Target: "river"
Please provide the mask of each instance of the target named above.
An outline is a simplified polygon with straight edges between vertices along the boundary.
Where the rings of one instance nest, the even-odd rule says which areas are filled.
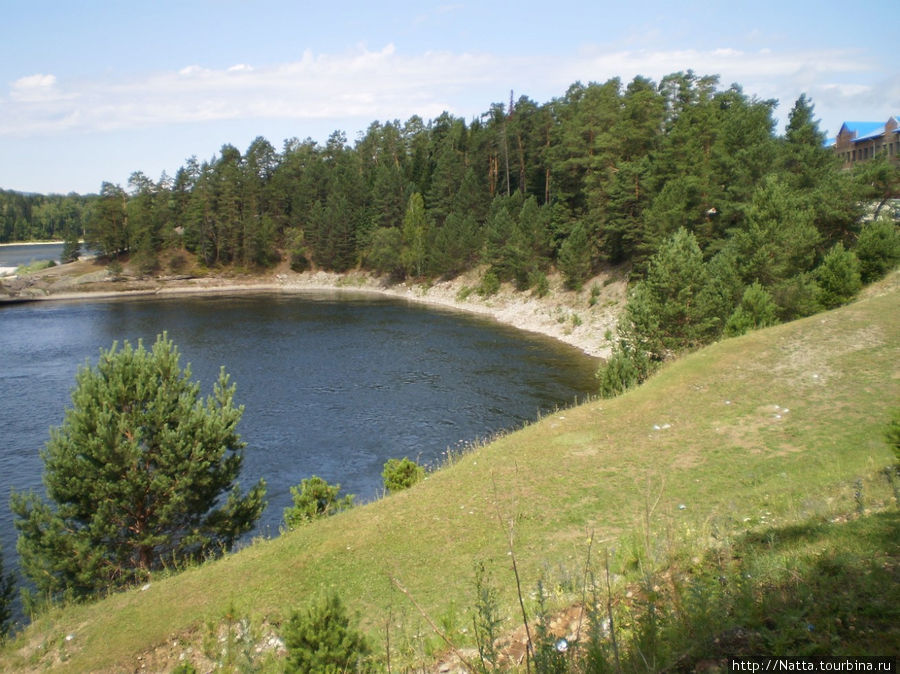
[[[0,275],[13,272],[16,267],[29,264],[38,261],[51,260],[58,264],[60,260],[64,244],[53,242],[49,243],[21,243],[0,245]]]
[[[452,312],[426,309],[397,300],[321,293],[308,295],[236,295],[30,303],[0,307],[0,492],[6,500],[11,489],[43,491],[38,451],[48,439],[50,427],[61,424],[79,366],[96,363],[99,351],[117,341],[143,339],[148,346],[165,329],[182,353],[182,365],[191,364],[193,376],[208,395],[221,365],[237,385],[236,400],[246,408],[238,429],[247,445],[241,483],[247,488],[263,476],[268,484],[268,507],[253,535],[277,536],[284,508],[290,505],[289,489],[314,473],[356,495],[359,503],[381,495],[381,472],[386,459],[407,456],[423,464],[439,465],[447,453],[499,431],[514,429],[548,411],[587,396],[594,389],[594,361],[573,348],[478,317]],[[0,538],[8,568],[14,566],[15,533],[7,501],[0,506]]]

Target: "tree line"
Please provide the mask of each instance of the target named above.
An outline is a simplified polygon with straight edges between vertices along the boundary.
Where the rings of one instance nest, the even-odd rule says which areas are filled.
[[[68,258],[77,253],[78,234],[108,259],[126,255],[142,274],[156,273],[162,249],[185,247],[207,268],[266,268],[287,257],[293,269],[370,270],[400,280],[446,278],[476,267],[484,269],[481,291],[490,292],[508,281],[521,290],[547,291],[547,273],[556,269],[574,290],[605,265],[621,265],[631,275],[632,297],[620,329],[618,357],[628,355],[630,381],[672,353],[753,327],[807,315],[850,298],[857,283],[875,279],[899,259],[896,227],[890,222],[864,228],[861,219],[869,202],[882,211],[888,197],[900,194],[900,164],[883,156],[846,171],[825,143],[810,102],[804,94],[793,104],[784,135],[775,134],[775,102],[746,95],[737,83],[723,89],[716,78],[687,71],[667,75],[657,83],[646,78],[571,85],[564,95],[541,105],[526,97],[495,104],[470,122],[446,113],[426,123],[416,115],[405,121],[373,122],[351,147],[344,133],[336,130],[324,144],[291,138],[279,150],[260,136],[243,152],[226,143],[208,162],[192,157],[174,174],[154,181],[138,170],[125,187],[104,181],[97,196],[43,197],[0,192],[0,214],[17,231],[63,234]]]
[[[29,194],[0,189],[0,244],[21,241],[64,240],[70,236],[82,237],[85,227],[86,209],[97,195],[81,195],[73,193],[66,195],[51,195]]]
[[[666,75],[659,83],[643,78],[571,85],[564,95],[541,105],[525,97],[494,105],[470,122],[446,113],[427,123],[415,115],[405,122],[373,122],[351,147],[344,133],[336,130],[323,145],[311,140],[287,139],[280,151],[260,136],[243,152],[228,144],[207,162],[191,157],[171,178],[165,174],[157,182],[136,171],[125,186],[104,182],[97,196],[39,197],[6,192],[0,194],[0,236],[6,239],[74,236],[75,222],[88,242],[107,257],[130,253],[147,274],[155,270],[160,249],[181,244],[209,266],[267,267],[287,254],[296,269],[311,267],[340,271],[358,267],[399,277],[437,278],[485,264],[497,278],[528,289],[554,266],[574,288],[604,263],[632,263],[639,273],[661,244],[681,227],[693,232],[705,257],[713,256],[735,232],[748,229],[754,199],[760,190],[781,190],[792,202],[783,206],[808,212],[819,237],[814,247],[819,257],[837,242],[851,245],[862,200],[878,192],[877,177],[841,172],[813,117],[813,106],[803,95],[794,106],[785,136],[775,135],[775,101],[746,96],[738,85],[720,89],[717,77],[687,72]]]

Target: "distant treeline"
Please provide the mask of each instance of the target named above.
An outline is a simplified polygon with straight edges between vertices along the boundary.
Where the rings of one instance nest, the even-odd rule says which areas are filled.
[[[714,257],[736,233],[753,229],[753,213],[764,209],[787,232],[799,221],[813,226],[815,242],[801,266],[808,272],[836,242],[851,247],[858,231],[862,204],[896,188],[896,174],[885,159],[853,172],[841,171],[814,118],[812,104],[803,96],[794,104],[785,136],[775,135],[774,102],[746,96],[737,84],[722,90],[716,78],[687,71],[665,76],[658,84],[639,76],[626,85],[616,78],[601,84],[572,84],[563,96],[541,105],[525,97],[494,105],[471,122],[445,113],[427,123],[416,115],[405,122],[373,122],[351,147],[343,132],[334,132],[323,145],[311,140],[286,140],[280,152],[261,136],[243,152],[227,144],[210,161],[187,160],[172,179],[164,174],[158,183],[136,171],[124,187],[104,182],[98,196],[49,197],[0,192],[0,240],[82,236],[107,257],[128,253],[146,273],[155,270],[160,249],[182,245],[210,266],[266,267],[287,255],[296,270],[312,267],[341,271],[359,267],[399,277],[437,278],[485,263],[491,282],[513,281],[521,290],[538,284],[550,268],[561,270],[570,286],[577,286],[602,264],[630,262],[640,274],[661,244],[682,228],[692,233],[706,260]]]
[[[18,192],[0,189],[0,243],[23,241],[64,240],[67,232],[74,232],[79,235],[85,230],[85,211],[87,204],[96,199],[96,195],[83,196],[73,193],[65,196],[57,195],[26,194]]]

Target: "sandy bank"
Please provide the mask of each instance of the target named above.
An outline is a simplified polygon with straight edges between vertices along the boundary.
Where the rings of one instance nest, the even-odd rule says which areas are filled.
[[[197,278],[166,278],[112,281],[101,271],[81,274],[65,273],[62,265],[57,273],[4,285],[5,301],[62,300],[84,300],[149,296],[178,296],[214,293],[231,294],[252,292],[299,293],[373,294],[430,306],[478,314],[516,328],[541,334],[571,345],[594,357],[608,357],[611,344],[605,336],[614,332],[617,319],[625,300],[625,280],[602,277],[589,281],[581,292],[565,291],[560,278],[551,278],[549,294],[540,299],[505,286],[495,295],[482,297],[474,290],[480,277],[473,271],[452,280],[425,284],[390,283],[369,273],[354,272],[343,274],[316,272],[295,273],[287,270],[259,277],[210,276]]]
[[[45,245],[57,245],[64,244],[64,241],[61,240],[57,241],[40,241],[22,242],[0,243],[0,247],[32,246]]]

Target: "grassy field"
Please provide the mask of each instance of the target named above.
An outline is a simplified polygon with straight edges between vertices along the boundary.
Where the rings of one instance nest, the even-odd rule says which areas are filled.
[[[392,672],[437,658],[448,649],[429,623],[433,622],[457,646],[471,648],[476,564],[482,563],[497,593],[504,630],[512,632],[522,624],[512,565],[514,559],[532,623],[540,580],[549,610],[565,609],[598,592],[620,629],[622,669],[634,658],[657,668],[755,647],[763,652],[854,651],[898,655],[898,528],[894,493],[883,472],[894,460],[882,434],[900,397],[900,276],[896,274],[847,307],[716,344],[669,365],[642,387],[614,400],[599,400],[561,411],[457,458],[412,489],[247,548],[238,553],[95,603],[50,610],[3,649],[0,664],[5,670],[168,671],[183,657],[210,668],[217,659],[278,671],[278,658],[259,646],[294,611],[329,589],[337,590],[382,656],[389,647]],[[780,641],[768,635],[787,631],[787,619],[798,626]],[[857,575],[868,579],[862,588],[846,587]],[[830,596],[836,604],[812,600]]]

